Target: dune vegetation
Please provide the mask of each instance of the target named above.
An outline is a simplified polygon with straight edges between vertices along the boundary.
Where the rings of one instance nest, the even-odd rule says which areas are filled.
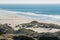
[[[32,28],[30,27],[37,28],[41,27],[44,28],[53,28],[60,29],[60,26],[55,24],[50,24],[44,23],[40,23],[36,21],[33,21],[29,23],[19,24],[14,27],[19,27],[19,29],[18,30],[14,30],[12,27],[7,24],[0,24],[0,40],[60,40],[60,31],[52,33],[48,32],[47,33],[41,32],[43,33],[34,32],[36,31],[29,29],[25,29],[28,28]]]

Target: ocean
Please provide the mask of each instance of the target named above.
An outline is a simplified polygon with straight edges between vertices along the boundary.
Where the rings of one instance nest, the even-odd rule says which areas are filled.
[[[29,17],[35,20],[48,20],[48,21],[57,21],[60,22],[60,4],[0,4],[0,14],[2,13],[2,14],[7,14],[8,11],[12,12],[13,15],[13,12],[15,12],[15,14],[19,16],[19,15],[22,15],[27,17]],[[1,12],[2,9],[2,12]],[[5,11],[6,11],[6,12]],[[5,13],[4,13],[5,12]]]

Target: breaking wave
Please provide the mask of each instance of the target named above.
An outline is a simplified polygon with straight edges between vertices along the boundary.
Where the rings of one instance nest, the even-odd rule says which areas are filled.
[[[56,21],[60,22],[60,15],[53,15],[43,14],[41,13],[39,14],[31,12],[20,12],[12,11],[4,10],[0,10],[0,14],[10,14],[8,15],[12,14],[10,15],[16,15],[21,16],[19,15],[32,18],[34,20],[47,20],[52,21]]]

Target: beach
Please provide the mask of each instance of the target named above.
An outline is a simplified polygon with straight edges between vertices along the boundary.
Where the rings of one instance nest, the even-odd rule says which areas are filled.
[[[30,18],[22,16],[19,16],[19,17],[15,15],[11,15],[5,14],[0,14],[0,24],[6,24],[4,23],[11,24],[10,26],[14,29],[15,29],[15,26],[19,24],[27,23],[33,20],[30,19]],[[16,27],[16,29],[17,29],[17,28]]]
[[[27,17],[14,15],[10,15],[4,14],[6,15],[0,14],[0,24],[4,24],[7,23],[8,25],[11,24],[10,26],[15,30],[18,30],[20,28],[18,27],[16,28],[15,26],[19,24],[28,23],[34,20],[32,19]],[[60,29],[55,29],[49,30],[49,27],[48,29],[46,28],[27,28],[25,29],[30,29],[40,33],[41,32],[55,32],[60,31]],[[35,20],[41,23],[46,23],[51,24],[49,23],[54,24],[60,25],[58,22],[54,22],[42,20]]]
[[[60,40],[60,5],[58,4],[59,5],[55,4],[0,4],[0,40],[31,40],[29,39],[34,40]],[[30,1],[33,2],[33,1],[34,0]]]

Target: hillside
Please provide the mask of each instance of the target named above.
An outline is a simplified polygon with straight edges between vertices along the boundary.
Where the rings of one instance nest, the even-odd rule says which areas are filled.
[[[60,25],[47,23],[41,23],[37,21],[32,21],[28,23],[24,23],[16,26],[17,27],[28,28],[51,28],[60,29]]]

